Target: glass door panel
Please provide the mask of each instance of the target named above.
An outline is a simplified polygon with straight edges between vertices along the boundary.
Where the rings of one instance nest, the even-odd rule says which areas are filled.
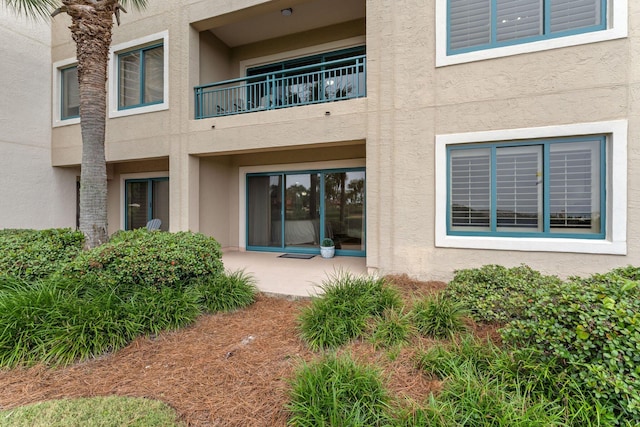
[[[286,247],[309,247],[318,248],[320,240],[319,229],[320,207],[319,174],[315,173],[309,174],[296,174],[286,175],[285,204],[285,231],[284,235]]]
[[[282,175],[275,175],[273,176],[252,176],[248,177],[248,246],[278,247],[282,246]]]
[[[154,218],[161,219],[161,231],[169,231],[169,182],[167,178],[152,178],[150,179],[125,180],[125,229],[128,230],[145,227],[148,221]]]
[[[152,180],[152,206],[151,219],[156,218],[161,219],[161,225],[160,230],[165,231],[169,230],[169,180]]]
[[[324,174],[324,204],[325,236],[333,239],[337,250],[352,250],[365,251],[364,229],[365,171],[354,171],[349,172],[328,173]]]
[[[149,194],[148,190],[149,182],[145,180],[146,181],[126,181],[126,223],[125,228],[128,230],[145,227],[149,217],[149,209],[148,198]]]

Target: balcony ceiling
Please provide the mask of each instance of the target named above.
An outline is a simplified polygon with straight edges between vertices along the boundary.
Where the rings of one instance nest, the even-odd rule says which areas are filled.
[[[223,19],[213,19],[208,21],[209,30],[229,47],[234,47],[297,33],[366,17],[366,0],[322,0],[310,1],[290,0],[288,1],[272,1],[265,3],[259,8],[257,7],[226,15]],[[280,9],[293,8],[292,16],[283,16]]]

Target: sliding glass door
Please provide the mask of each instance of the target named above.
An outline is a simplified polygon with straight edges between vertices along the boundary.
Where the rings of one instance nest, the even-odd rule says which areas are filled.
[[[346,169],[297,172],[284,172],[260,174],[251,174],[247,176],[247,248],[253,250],[264,250],[315,253],[319,251],[320,242],[325,238],[333,238],[338,255],[348,255],[363,256],[365,249],[365,169]]]

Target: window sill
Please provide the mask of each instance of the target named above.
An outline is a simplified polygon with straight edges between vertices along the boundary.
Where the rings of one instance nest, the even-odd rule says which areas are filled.
[[[544,238],[519,238],[497,237],[453,236],[441,235],[436,237],[436,246],[441,247],[475,249],[500,250],[516,251],[539,252],[552,252],[598,254],[627,255],[627,246],[626,241],[617,241],[582,239],[556,238],[552,239]]]

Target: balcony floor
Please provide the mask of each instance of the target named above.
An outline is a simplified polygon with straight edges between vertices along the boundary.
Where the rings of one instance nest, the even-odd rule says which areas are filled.
[[[328,278],[339,272],[349,272],[355,275],[367,275],[366,257],[349,257],[339,256],[329,259],[325,259],[318,255],[310,259],[278,258],[283,253],[265,252],[249,252],[225,250],[222,259],[226,270],[242,270],[252,275],[256,280],[258,289],[262,292],[293,297],[307,297],[316,295],[322,290],[318,287]]]

